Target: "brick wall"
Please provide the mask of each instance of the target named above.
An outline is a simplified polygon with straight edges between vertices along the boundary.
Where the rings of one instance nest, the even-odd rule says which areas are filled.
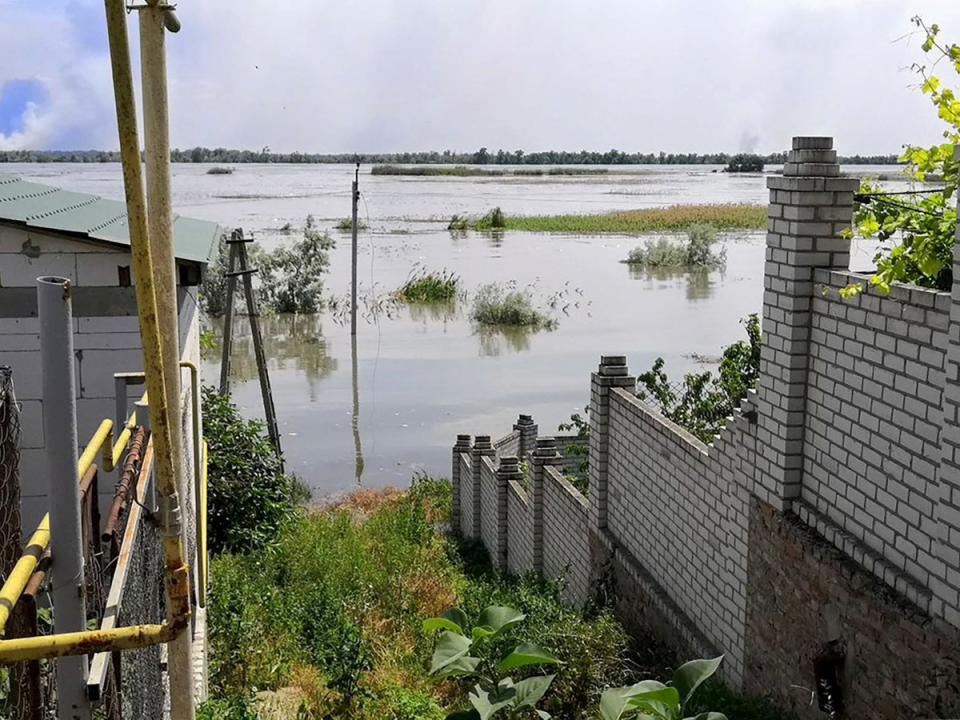
[[[532,510],[526,491],[516,482],[512,482],[508,485],[507,508],[507,569],[513,574],[521,575],[531,571],[533,559],[533,525]]]
[[[555,467],[548,467],[545,473],[544,485],[543,534],[543,574],[548,580],[562,580],[562,597],[573,605],[583,606],[591,597],[592,562],[590,548],[590,518],[588,501]]]
[[[485,456],[481,460],[480,484],[481,532],[481,538],[493,558],[497,558],[500,551],[498,513],[498,484],[497,471],[492,458]]]
[[[456,456],[455,462],[459,462],[459,481],[460,513],[461,520],[460,533],[467,537],[473,537],[474,517],[474,496],[472,459],[466,452]]]

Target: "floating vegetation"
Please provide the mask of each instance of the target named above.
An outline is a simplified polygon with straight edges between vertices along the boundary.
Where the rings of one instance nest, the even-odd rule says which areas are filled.
[[[726,249],[722,248],[718,253],[713,248],[717,241],[716,231],[711,225],[698,224],[690,227],[686,241],[677,242],[666,238],[661,238],[655,241],[649,240],[642,246],[634,248],[622,262],[647,269],[664,268],[707,268],[712,269],[724,267],[726,263]]]
[[[459,165],[453,166],[418,165],[414,166],[384,165],[375,165],[371,170],[371,175],[400,176],[439,176],[462,177],[502,177],[506,176],[521,177],[562,176],[589,176],[604,175],[609,172],[607,168],[593,167],[555,167],[545,168],[491,169]]]
[[[335,228],[339,231],[343,231],[348,232],[352,231],[353,225],[351,218],[343,218],[336,223]],[[367,223],[362,220],[358,219],[357,224],[357,231],[364,231],[368,229]]]
[[[497,209],[478,219],[466,219],[454,216],[466,229],[481,230],[499,229],[535,232],[557,232],[587,234],[604,233],[637,234],[656,232],[674,232],[688,230],[691,226],[699,224],[709,225],[719,230],[736,229],[764,229],[767,223],[767,210],[765,206],[746,204],[710,204],[706,205],[678,205],[662,208],[650,208],[597,215],[506,216],[499,212],[499,226],[493,223]]]
[[[234,173],[234,167],[219,166],[215,166],[208,169],[207,168],[206,175],[230,175]]]
[[[524,327],[531,329],[554,329],[558,323],[546,313],[536,307],[532,293],[528,290],[517,290],[514,284],[490,283],[480,287],[474,298],[471,314],[471,319],[481,325],[494,326]]]
[[[456,298],[460,285],[460,277],[446,269],[439,271],[429,271],[423,266],[415,265],[404,285],[395,292],[395,297],[402,302],[411,303],[443,303],[452,301]]]

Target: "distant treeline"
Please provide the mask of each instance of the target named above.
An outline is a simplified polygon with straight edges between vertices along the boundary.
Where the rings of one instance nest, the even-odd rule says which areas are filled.
[[[339,163],[392,164],[565,165],[628,165],[639,164],[690,165],[709,164],[726,165],[736,154],[726,153],[628,153],[613,149],[605,152],[589,151],[555,151],[529,152],[480,149],[471,153],[443,151],[399,153],[329,154],[303,153],[276,153],[265,147],[259,151],[196,147],[191,149],[174,149],[171,153],[171,161],[181,163],[206,163],[229,164],[254,163]],[[12,150],[0,152],[0,162],[79,162],[83,163],[120,162],[119,151]],[[840,156],[839,162],[849,164],[897,164],[897,154]],[[786,152],[757,156],[766,164],[780,164],[786,161]]]

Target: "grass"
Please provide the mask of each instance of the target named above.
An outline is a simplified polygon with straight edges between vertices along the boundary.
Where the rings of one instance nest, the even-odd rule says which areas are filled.
[[[423,267],[415,267],[402,287],[395,292],[395,297],[402,302],[411,303],[443,303],[452,301],[456,298],[460,285],[460,278],[449,270],[435,271],[429,271]]]
[[[343,218],[336,223],[335,228],[340,231],[350,232],[353,226],[351,218]],[[362,220],[357,220],[357,227],[358,231],[363,231],[368,229],[367,224]]]
[[[646,269],[682,268],[687,269],[711,269],[723,267],[726,263],[726,252],[725,248],[715,253],[713,246],[717,240],[716,232],[712,226],[703,224],[690,226],[686,241],[678,242],[665,238],[660,238],[655,241],[648,240],[644,245],[631,250],[627,258],[621,262]]]
[[[499,283],[490,283],[480,287],[474,298],[471,314],[471,319],[483,326],[523,327],[534,330],[541,329],[553,329],[557,322],[535,306],[530,292],[514,289],[510,286]]]
[[[463,229],[486,230],[499,229],[541,232],[638,234],[653,232],[669,232],[684,231],[695,225],[706,224],[719,230],[738,229],[764,229],[767,223],[767,210],[765,206],[744,204],[712,204],[708,205],[678,205],[662,208],[649,208],[596,215],[503,216],[501,225],[493,226],[490,221],[490,213],[479,219],[469,220],[458,218],[463,224]]]
[[[421,165],[409,166],[387,165],[376,165],[371,170],[371,175],[400,176],[441,176],[464,177],[501,177],[505,176],[526,177],[553,176],[580,176],[603,175],[608,173],[608,168],[580,167],[552,167],[545,170],[540,168],[522,169],[490,169],[462,166],[443,166]]]
[[[215,166],[210,168],[206,172],[206,174],[211,175],[229,175],[234,173],[234,168],[230,167],[219,166]]]

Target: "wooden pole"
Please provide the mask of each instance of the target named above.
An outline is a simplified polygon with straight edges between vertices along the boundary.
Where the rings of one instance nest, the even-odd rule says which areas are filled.
[[[236,286],[236,277],[235,273],[236,261],[237,233],[243,232],[238,229],[234,231],[229,242],[229,249],[227,275],[226,304],[225,309],[219,393],[223,395],[229,395],[233,334],[234,298]]]

